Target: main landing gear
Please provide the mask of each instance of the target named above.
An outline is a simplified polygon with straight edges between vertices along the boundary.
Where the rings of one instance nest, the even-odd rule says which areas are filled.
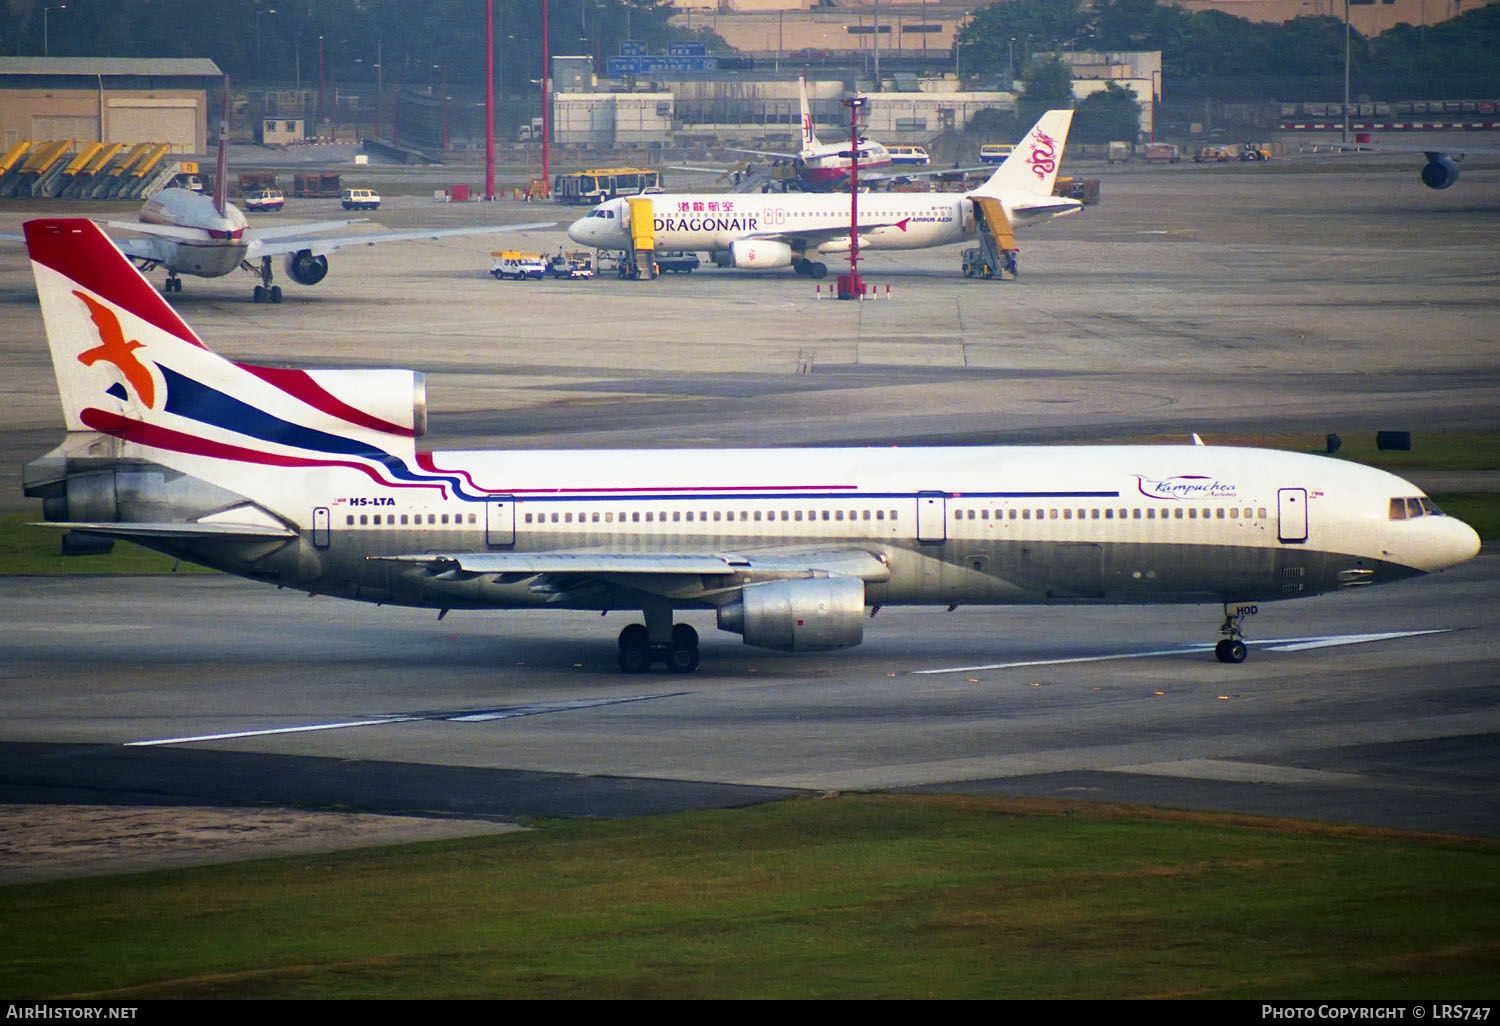
[[[818,279],[826,278],[828,271],[827,265],[818,261],[814,261],[803,258],[794,261],[792,265],[795,273]]]
[[[1225,636],[1215,647],[1216,658],[1222,663],[1239,664],[1245,660],[1248,652],[1241,629],[1244,620],[1259,611],[1256,605],[1232,605],[1224,603],[1225,619],[1218,632]]]
[[[180,293],[182,290],[182,283],[180,278],[174,273],[169,272],[168,276],[164,283],[163,288],[163,293],[171,293],[175,292]]]
[[[272,284],[273,273],[271,257],[262,257],[259,273],[263,283],[256,285],[253,291],[253,299],[255,303],[269,302],[278,305],[282,300],[282,289],[277,285]]]
[[[618,663],[622,672],[634,674],[647,672],[654,663],[663,663],[671,673],[692,673],[699,665],[698,634],[690,625],[679,623],[671,626],[669,638],[654,643],[646,624],[631,624],[624,628],[619,635]]]

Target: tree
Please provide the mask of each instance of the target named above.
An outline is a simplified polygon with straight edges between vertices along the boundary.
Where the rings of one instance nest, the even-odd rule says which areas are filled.
[[[1047,110],[1068,108],[1072,106],[1072,79],[1069,67],[1054,55],[1048,55],[1033,61],[1027,68],[1023,77],[1022,91],[1017,103],[1017,118],[1024,125],[1031,125]]]
[[[1078,103],[1071,129],[1071,137],[1082,143],[1105,143],[1117,140],[1135,141],[1140,133],[1141,105],[1134,91],[1112,81],[1107,83],[1105,89],[1094,93]]]
[[[1054,51],[1075,45],[1086,37],[1088,20],[1082,9],[1082,0],[1013,0],[1006,3],[998,3],[975,12],[958,37],[961,67],[971,72],[990,74],[1006,72],[1014,55],[1016,71],[1022,68],[1024,56],[1041,51]]]

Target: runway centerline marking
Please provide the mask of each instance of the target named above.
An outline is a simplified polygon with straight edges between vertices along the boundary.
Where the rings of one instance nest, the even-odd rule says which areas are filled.
[[[371,717],[365,719],[330,722],[126,742],[124,747],[149,747],[321,731],[409,722],[440,721],[471,723],[524,717],[680,696],[687,692],[675,692],[603,698],[534,703],[495,708],[420,712]]]
[[[1119,652],[1098,655],[915,670],[909,672],[916,675],[931,675],[1098,662],[1105,661],[1194,654],[1212,650],[1216,643],[1194,643],[1173,648],[1136,652]],[[1446,633],[1453,628],[1434,629],[1366,634],[1332,635],[1248,641],[1247,645],[1280,652],[1292,652]]]

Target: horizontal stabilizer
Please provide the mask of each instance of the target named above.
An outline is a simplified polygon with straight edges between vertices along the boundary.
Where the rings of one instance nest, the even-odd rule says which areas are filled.
[[[90,533],[125,539],[138,537],[162,539],[167,538],[191,539],[228,538],[236,539],[253,538],[296,538],[295,530],[281,526],[222,523],[164,522],[155,523],[91,522],[67,522],[47,521],[32,523],[35,526]]]

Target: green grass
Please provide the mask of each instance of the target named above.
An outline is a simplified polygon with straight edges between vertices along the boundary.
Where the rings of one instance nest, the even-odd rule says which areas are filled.
[[[54,528],[31,526],[42,518],[39,507],[34,513],[0,515],[0,574],[15,575],[106,574],[111,575],[152,574],[174,572],[212,572],[193,564],[183,562],[128,542],[118,541],[109,555],[63,556],[60,551],[61,531]]]
[[[1151,997],[1490,998],[1500,984],[1500,843],[1098,806],[990,799],[853,795],[645,819],[554,822],[528,833],[213,867],[0,888],[0,992],[21,998],[308,997]]]

